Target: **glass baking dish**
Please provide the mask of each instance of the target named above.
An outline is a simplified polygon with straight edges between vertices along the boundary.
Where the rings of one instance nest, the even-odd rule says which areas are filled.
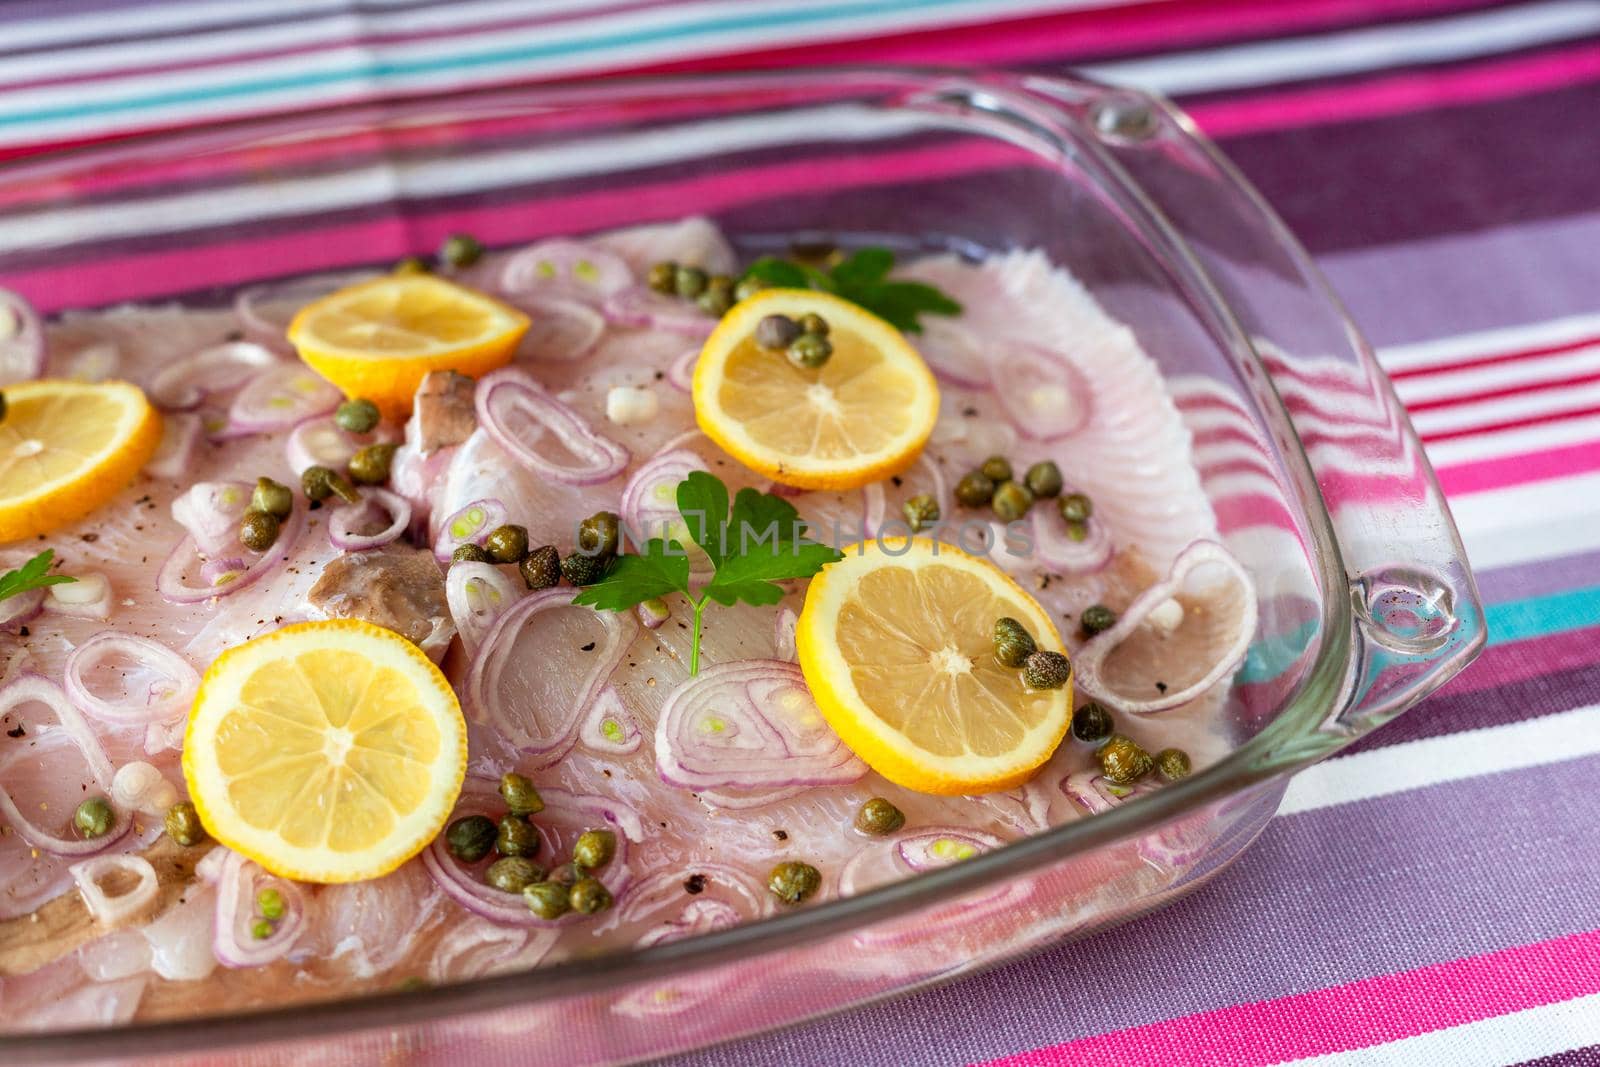
[[[105,1030],[5,1035],[7,1061],[222,1062],[274,1055],[361,1059],[402,1053],[411,1062],[618,1062],[665,1054],[795,1022],[947,979],[1138,916],[1200,886],[1240,855],[1274,813],[1290,776],[1398,715],[1467,665],[1486,640],[1481,604],[1442,494],[1410,424],[1366,344],[1300,246],[1256,194],[1180,112],[1152,96],[1077,80],[998,73],[844,69],[801,73],[631,80],[461,96],[201,129],[13,163],[0,172],[0,280],[50,311],[156,298],[220,304],[237,285],[295,273],[391,262],[465,229],[495,245],[708,213],[749,253],[808,238],[966,253],[1031,245],[1072,270],[1161,364],[1195,441],[1196,460],[1228,545],[1255,577],[1261,626],[1227,701],[1233,753],[1180,783],[962,863],[845,899],[679,942],[431,989]]]

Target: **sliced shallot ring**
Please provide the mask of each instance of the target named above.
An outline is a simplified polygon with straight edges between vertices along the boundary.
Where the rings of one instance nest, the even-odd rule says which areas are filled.
[[[152,380],[148,391],[151,401],[164,411],[184,411],[198,407],[209,395],[238,388],[257,375],[279,362],[278,357],[263,345],[248,341],[227,341],[200,349],[166,365]]]
[[[603,336],[606,328],[606,318],[591,305],[580,300],[552,293],[520,297],[516,301],[517,305],[529,314],[530,326],[519,345],[519,351],[538,362],[577,362],[592,352]]]
[[[992,384],[990,359],[986,353],[984,344],[972,330],[948,318],[940,316],[929,316],[922,321],[922,333],[910,340],[936,376],[954,385],[972,389],[988,389]]]
[[[149,638],[112,631],[104,631],[91,637],[67,656],[64,670],[64,686],[68,699],[88,717],[115,726],[138,726],[172,721],[185,714],[201,679],[195,668],[173,650]],[[166,691],[138,705],[108,700],[93,693],[86,684],[86,676],[106,658],[119,654],[158,669],[172,683]]]
[[[842,896],[851,896],[912,874],[949,865],[976,854],[1000,847],[1005,842],[995,835],[964,827],[936,826],[907,832],[891,840],[870,842],[845,863],[839,874],[839,891]],[[958,847],[948,851],[942,850],[940,844],[947,841]],[[890,869],[890,878],[881,877],[885,865]],[[879,868],[875,873],[868,869],[874,866]]]
[[[186,530],[200,552],[211,557],[237,548],[239,523],[252,497],[252,486],[242,481],[196,482],[171,502],[170,511],[175,521]]]
[[[43,587],[30,590],[26,590],[0,601],[0,629],[12,630],[28,622],[40,614],[45,598],[46,591]]]
[[[683,537],[669,531],[683,524],[676,502],[676,487],[692,472],[709,470],[700,456],[688,449],[679,448],[661,452],[639,467],[628,480],[621,494],[619,510],[629,541],[637,547],[654,538]]]
[[[360,502],[338,506],[329,520],[329,539],[335,547],[348,551],[362,551],[383,546],[397,540],[408,528],[411,522],[412,510],[410,503],[398,495],[383,489],[368,486],[362,488]],[[374,505],[388,514],[389,521],[381,530],[370,534],[356,534],[351,527],[358,517],[368,514]]]
[[[103,929],[111,929],[139,919],[156,899],[159,889],[159,883],[155,870],[148,860],[136,855],[105,855],[92,858],[73,865],[69,869],[92,920]],[[101,882],[112,875],[133,876],[134,884],[113,897]]]
[[[771,914],[773,899],[751,874],[733,866],[712,862],[692,861],[655,872],[634,884],[625,907],[620,909],[619,920],[634,926],[658,916],[662,922],[644,933],[635,943],[640,947],[649,947],[728,927]],[[686,891],[687,880],[699,879],[700,890],[692,895]]]
[[[268,550],[245,562],[240,570],[222,572],[233,576],[222,583],[199,586],[184,584],[185,570],[203,571],[206,562],[199,556],[193,537],[186,535],[172,550],[157,576],[157,591],[168,603],[181,604],[198,603],[231,594],[257,581],[283,564],[292,553],[304,527],[303,507],[296,507],[282,526],[277,540]]]
[[[643,735],[637,723],[622,701],[620,695],[614,687],[607,685],[597,696],[586,713],[579,730],[579,742],[593,751],[617,755],[629,754],[637,750],[643,742]]]
[[[33,673],[23,673],[13,678],[0,689],[0,715],[8,714],[21,704],[32,701],[46,704],[56,715],[59,727],[78,750],[100,791],[109,795],[114,777],[114,769],[96,734],[62,689],[53,682]],[[111,830],[96,838],[59,837],[38,826],[25,817],[1,782],[0,784],[0,815],[33,846],[58,855],[90,855],[104,850],[123,836],[132,824],[124,813],[118,812]]]
[[[1007,341],[993,371],[994,380],[1007,384],[997,394],[1015,428],[1023,435],[1037,440],[1054,441],[1071,435],[1086,425],[1092,413],[1092,393],[1088,378],[1065,354],[1025,342]]]
[[[867,538],[875,537],[882,533],[887,511],[887,503],[886,492],[881,482],[872,482],[863,487],[863,536]]]
[[[451,565],[446,575],[446,597],[448,609],[468,655],[475,655],[487,635],[501,615],[524,596],[524,591],[501,569],[487,562],[463,561]]]
[[[441,564],[451,562],[455,551],[466,543],[481,545],[489,533],[506,522],[509,514],[505,506],[499,499],[479,499],[471,502],[458,509],[443,521],[434,544],[434,555]]]
[[[1031,518],[1034,558],[1046,568],[1054,572],[1068,574],[1086,574],[1102,570],[1112,559],[1114,547],[1106,522],[1092,516],[1086,524],[1086,535],[1083,541],[1073,540],[1068,534],[1058,508],[1039,506],[1032,509]]]
[[[199,415],[193,413],[168,414],[163,418],[162,439],[154,455],[145,465],[144,472],[159,479],[178,479],[190,470],[194,462],[194,452],[203,433],[203,423]]]
[[[630,458],[627,448],[595,431],[581,415],[551,395],[523,371],[513,367],[499,370],[481,379],[474,397],[479,424],[515,461],[536,474],[567,485],[584,486],[606,482],[625,470]],[[575,460],[572,464],[559,462],[534,450],[535,443],[552,435]],[[532,434],[520,433],[510,422],[517,415],[534,422]]]
[[[642,286],[634,286],[606,297],[602,310],[609,321],[623,326],[656,328],[700,340],[708,338],[718,322],[703,312],[694,304],[658,293]]]
[[[241,854],[219,846],[207,859],[206,874],[214,878],[218,890],[213,929],[213,951],[219,962],[231,969],[260,966],[284,957],[294,946],[306,924],[309,899],[302,887],[292,881],[271,875]],[[271,933],[265,938],[255,938],[253,928],[262,881],[268,881],[283,901],[283,916],[272,923]],[[222,853],[221,859],[210,866],[211,856]]]
[[[303,306],[344,287],[376,277],[370,270],[298,278],[255,285],[239,292],[234,301],[234,310],[247,337],[258,343],[285,353],[294,352],[286,337],[289,320]],[[274,305],[280,305],[288,309],[287,315],[277,315],[268,309]]]
[[[686,394],[692,392],[692,384],[694,369],[701,352],[699,345],[687,349],[672,361],[666,373],[666,379],[671,386]]]
[[[333,470],[343,470],[357,451],[370,443],[393,443],[398,438],[391,427],[381,425],[375,430],[365,434],[353,434],[339,427],[333,416],[325,415],[304,420],[295,426],[286,439],[285,454],[290,470],[301,475],[308,467],[320,465]]]
[[[1203,540],[1192,543],[1177,555],[1166,578],[1142,592],[1119,617],[1115,625],[1089,640],[1074,657],[1074,682],[1081,691],[1128,713],[1138,715],[1164,711],[1186,704],[1230,676],[1246,655],[1256,628],[1258,612],[1252,580],[1240,562],[1219,543]],[[1205,565],[1221,565],[1241,585],[1243,603],[1236,637],[1201,678],[1187,686],[1171,689],[1153,699],[1132,699],[1107,687],[1100,673],[1107,657],[1161,605],[1183,590],[1184,580],[1192,570]]]
[[[339,390],[302,364],[282,362],[259,374],[237,393],[228,409],[228,435],[241,435],[286,430],[307,419],[333,411],[343,398]]]
[[[798,619],[796,613],[790,608],[786,606],[780,608],[775,618],[774,630],[775,659],[792,662],[797,661],[797,652],[796,631]]]
[[[46,350],[45,334],[42,320],[29,301],[10,289],[0,288],[0,386],[37,378],[43,372]]]
[[[53,585],[48,588],[44,606],[47,612],[73,617],[100,620],[106,619],[110,616],[112,592],[110,582],[103,573],[79,573],[75,582]]]
[[[634,275],[626,261],[614,253],[600,247],[571,239],[557,238],[536,243],[509,256],[501,266],[497,285],[502,292],[514,296],[525,294],[543,295],[547,291],[552,290],[596,303],[635,284]]]

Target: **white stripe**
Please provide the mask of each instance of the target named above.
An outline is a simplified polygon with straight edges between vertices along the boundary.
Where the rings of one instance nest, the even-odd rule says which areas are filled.
[[[51,14],[38,19],[24,20],[3,24],[4,47],[8,50],[67,45],[78,40],[140,35],[144,36],[207,28],[261,17],[265,12],[258,0],[234,0],[230,2],[161,5],[143,4],[68,15]],[[275,18],[302,17],[346,9],[345,0],[274,0],[269,13]],[[409,0],[364,0],[370,5],[405,3]]]
[[[1377,70],[1393,66],[1464,59],[1581,38],[1600,31],[1600,8],[1587,0],[1556,0],[1393,26],[1382,26],[1133,60],[1088,65],[1081,69],[1103,80],[1133,84],[1173,95],[1263,85]]]
[[[1448,401],[1478,392],[1510,387],[1538,384],[1600,371],[1600,340],[1593,344],[1569,352],[1505,363],[1468,367],[1458,370],[1403,378],[1395,383],[1397,392],[1408,406],[1426,402]]]
[[[1296,1067],[1498,1067],[1600,1044],[1600,994],[1593,994],[1363,1048],[1286,1061]]]
[[[1521,351],[1569,344],[1600,336],[1600,313],[1569,316],[1547,321],[1522,324],[1456,335],[1415,343],[1382,347],[1376,351],[1380,362],[1390,373],[1406,371]]]
[[[1427,435],[1486,427],[1505,422],[1543,416],[1572,413],[1600,406],[1600,381],[1575,385],[1555,385],[1502,397],[1459,403],[1450,406],[1415,413],[1411,418],[1419,434]]]
[[[1556,763],[1600,754],[1600,704],[1588,706],[1514,723],[1405,742],[1323,761],[1293,777],[1277,814],[1287,816],[1476,777]]]
[[[1449,466],[1480,460],[1527,454],[1594,441],[1600,443],[1600,416],[1585,416],[1523,427],[1476,434],[1431,443],[1426,446],[1427,453],[1436,466]]]
[[[1595,501],[1600,499],[1600,473],[1590,473],[1461,495],[1451,499],[1451,509],[1474,569],[1486,570],[1600,550],[1600,525],[1595,516]]]

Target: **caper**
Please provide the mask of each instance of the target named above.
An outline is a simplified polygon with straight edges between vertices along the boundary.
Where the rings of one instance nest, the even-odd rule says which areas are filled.
[[[553,881],[543,881],[527,885],[522,891],[522,896],[530,911],[538,918],[550,921],[560,918],[570,909],[570,891],[568,887]]]
[[[1097,702],[1090,701],[1078,707],[1074,712],[1071,727],[1072,734],[1077,740],[1088,743],[1100,743],[1110,737],[1114,729],[1113,719],[1109,710]]]
[[[512,815],[523,817],[541,812],[545,806],[542,798],[532,782],[527,778],[515,772],[507,772],[500,777],[499,792]]]
[[[504,856],[534,856],[539,852],[542,843],[537,829],[523,818],[513,815],[507,815],[500,820],[494,844],[497,852]]]
[[[1065,525],[1065,532],[1068,538],[1076,542],[1082,542],[1086,540],[1088,535],[1088,528],[1085,523],[1073,522],[1067,522]]]
[[[767,881],[768,888],[779,900],[789,904],[798,904],[814,893],[821,885],[821,874],[818,869],[804,862],[786,861],[772,868]]]
[[[360,500],[359,494],[344,476],[326,467],[314,465],[302,472],[302,490],[310,501],[317,502],[323,501],[336,494],[347,503],[354,503]]]
[[[260,477],[253,492],[250,505],[251,509],[265,512],[280,520],[288,517],[293,507],[293,493],[289,488],[268,477]]]
[[[612,561],[612,557],[589,556],[581,553],[572,553],[560,559],[561,574],[572,584],[578,586],[586,586],[597,582],[604,576]]]
[[[1043,690],[1059,688],[1067,683],[1071,675],[1071,665],[1068,657],[1061,653],[1051,650],[1037,650],[1027,657],[1023,666],[1023,679],[1030,688]]]
[[[572,848],[572,861],[577,865],[589,870],[596,870],[605,866],[615,856],[616,838],[614,832],[607,830],[588,830],[579,836]]]
[[[990,503],[995,491],[995,483],[980,471],[973,471],[961,477],[954,490],[957,501],[966,507],[980,507]]]
[[[808,369],[818,369],[827,363],[833,352],[833,345],[825,336],[809,333],[803,333],[788,346],[786,353],[791,364]]]
[[[259,940],[264,940],[272,936],[275,929],[274,923],[264,918],[254,920],[251,927],[251,934],[254,939]]]
[[[375,443],[363,447],[354,454],[349,461],[347,467],[350,477],[358,483],[370,485],[381,484],[389,478],[392,458],[398,446],[392,443]]]
[[[519,563],[519,570],[528,589],[537,590],[552,587],[559,583],[561,576],[559,556],[554,546],[546,545],[530,551]]]
[[[286,909],[284,901],[281,894],[277,889],[268,887],[258,892],[257,903],[262,915],[266,919],[275,921],[282,918]]]
[[[335,421],[339,428],[351,433],[363,434],[372,431],[379,423],[381,416],[378,408],[373,401],[363,398],[356,398],[341,403],[335,412]]]
[[[713,274],[707,280],[707,291],[721,291],[732,295],[735,283],[733,278],[726,274]]]
[[[1092,503],[1088,497],[1081,493],[1072,493],[1061,498],[1058,506],[1062,517],[1068,523],[1085,523],[1092,516],[1093,510]]]
[[[527,553],[529,545],[527,529],[521,525],[507,524],[495,528],[488,534],[483,543],[485,551],[493,562],[503,564],[518,563]]]
[[[240,522],[239,535],[241,542],[252,551],[263,552],[271,548],[278,538],[280,527],[279,519],[268,512],[251,509],[245,512]]]
[[[454,820],[446,830],[447,849],[457,858],[468,863],[476,862],[484,858],[494,846],[497,833],[495,822],[484,815],[471,815]]]
[[[759,320],[754,331],[754,338],[758,346],[771,350],[784,350],[801,335],[802,331],[797,323],[787,316],[779,314],[770,314]]]
[[[475,543],[469,542],[459,545],[452,553],[451,562],[490,562],[490,557],[483,547]]]
[[[569,903],[572,910],[581,914],[594,914],[610,907],[613,902],[612,895],[600,881],[593,878],[585,877],[578,880],[569,891]]]
[[[109,832],[115,821],[115,815],[108,801],[103,796],[91,796],[80,803],[74,812],[73,823],[79,834],[85,838],[97,838]]]
[[[397,275],[415,275],[429,273],[430,269],[429,264],[422,258],[414,255],[405,257],[395,263],[393,273]]]
[[[466,234],[453,234],[446,238],[441,247],[439,259],[453,268],[462,268],[470,266],[481,258],[484,251],[482,244],[473,236]]]
[[[1014,481],[1004,481],[997,485],[990,505],[997,517],[1006,522],[1018,521],[1025,516],[1033,504],[1033,495],[1025,486]]]
[[[854,824],[857,829],[865,833],[875,835],[885,835],[895,832],[905,825],[905,816],[893,803],[881,797],[874,797],[862,804],[855,817]]]
[[[1131,784],[1149,773],[1154,768],[1154,761],[1150,754],[1130,738],[1120,734],[1113,734],[1096,752],[1102,775],[1110,782],[1121,785]]]
[[[731,289],[708,288],[696,298],[696,305],[709,315],[719,318],[726,314],[735,302]]]
[[[1053,498],[1061,493],[1063,486],[1063,479],[1058,467],[1053,461],[1045,460],[1036,463],[1029,467],[1024,476],[1024,483],[1036,498]]]
[[[1192,769],[1190,757],[1182,749],[1168,748],[1160,751],[1155,757],[1156,769],[1161,778],[1169,782],[1176,781],[1189,775]]]
[[[673,295],[676,290],[676,279],[677,265],[670,261],[662,261],[653,264],[648,273],[647,280],[648,287],[652,290],[665,295]]]
[[[1019,668],[1036,649],[1036,643],[1025,627],[1016,619],[1009,617],[1002,617],[997,619],[993,627],[992,636],[996,660],[1006,667]]]
[[[501,858],[490,865],[485,874],[485,881],[494,888],[507,893],[520,893],[528,886],[544,879],[544,870],[528,859],[518,856]]]
[[[1012,479],[1013,471],[1009,460],[1002,456],[994,455],[985,460],[979,469],[987,477],[992,481],[998,484]]]
[[[205,838],[205,831],[194,805],[187,801],[181,801],[171,805],[164,818],[164,827],[168,836],[181,846],[188,847],[198,844]]]
[[[1084,609],[1080,616],[1080,626],[1085,634],[1092,637],[1112,628],[1117,623],[1117,616],[1112,610],[1101,604],[1096,604]]]
[[[924,493],[916,495],[904,502],[902,510],[906,521],[912,532],[917,532],[938,522],[941,516],[937,500],[931,494]]]
[[[620,538],[620,520],[617,514],[607,511],[600,511],[580,522],[577,535],[577,546],[582,553],[592,556],[609,557],[617,554]]]
[[[757,277],[750,276],[740,279],[735,286],[734,293],[736,301],[744,301],[767,287],[766,283]]]
[[[830,332],[830,325],[823,316],[814,312],[809,312],[802,315],[798,321],[802,333],[811,334],[826,337]]]
[[[583,871],[575,864],[570,862],[559,865],[551,870],[547,877],[549,881],[559,884],[564,888],[569,888],[577,882],[583,875]]]
[[[685,265],[680,265],[676,268],[674,280],[674,290],[679,297],[686,299],[695,299],[706,289],[708,278],[705,271],[697,267]]]

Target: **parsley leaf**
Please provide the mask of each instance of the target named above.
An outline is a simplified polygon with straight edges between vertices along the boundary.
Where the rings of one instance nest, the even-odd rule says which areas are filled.
[[[826,272],[811,266],[770,256],[759,259],[746,270],[744,277],[757,279],[773,287],[810,288],[835,294],[879,316],[904,333],[921,332],[919,316],[923,314],[958,315],[962,309],[960,304],[935,287],[921,282],[890,280],[888,276],[895,262],[894,252],[881,246],[858,249]]]
[[[623,611],[649,599],[661,597],[674,592],[689,593],[689,561],[682,545],[675,541],[665,542],[660,537],[648,541],[642,552],[618,557],[603,579],[584,588],[575,601],[604,610]]]
[[[59,584],[75,582],[76,578],[65,575],[47,573],[54,559],[53,549],[46,549],[30,559],[19,568],[0,575],[0,600],[34,589]]]

